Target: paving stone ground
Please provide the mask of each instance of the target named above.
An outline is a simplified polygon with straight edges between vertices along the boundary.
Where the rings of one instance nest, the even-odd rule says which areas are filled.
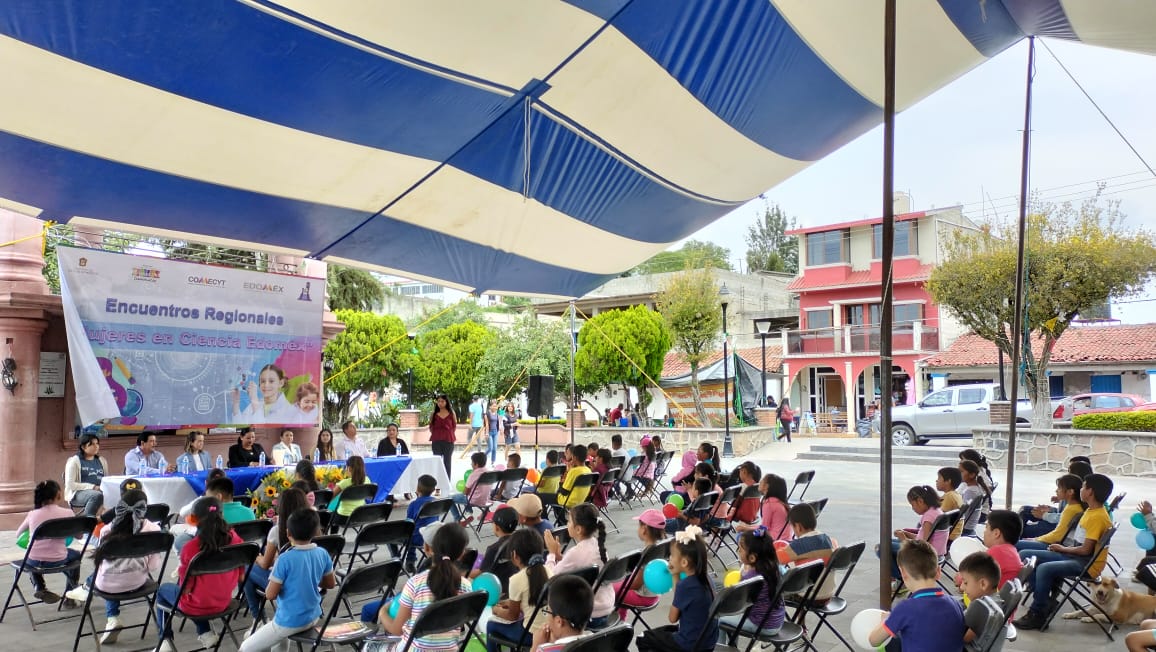
[[[831,499],[820,520],[820,527],[844,544],[865,539],[869,548],[843,593],[852,603],[847,613],[833,620],[842,632],[847,633],[852,616],[862,609],[878,607],[878,563],[871,552],[879,536],[879,465],[875,463],[796,460],[795,456],[815,443],[835,443],[818,439],[802,439],[790,444],[771,444],[750,457],[767,472],[778,473],[791,481],[799,471],[814,469],[817,476],[806,497]],[[1062,650],[1123,649],[1122,636],[1133,628],[1126,627],[1113,644],[1093,625],[1070,621],[1057,621],[1048,632],[1021,632],[1018,640],[1004,647],[1009,652],[1054,652]],[[0,625],[0,650],[71,650],[78,619],[43,626],[32,632],[22,610],[13,610]],[[933,484],[937,465],[933,462],[925,466],[896,465],[893,471],[893,505],[896,527],[912,525],[916,519],[905,499],[907,489],[914,484]],[[1019,472],[1015,480],[1015,505],[1043,502],[1053,493],[1055,473]],[[1133,542],[1136,533],[1126,518],[1118,518],[1120,528],[1113,551],[1126,568],[1121,582],[1126,586],[1136,588],[1128,578],[1141,553]],[[610,513],[623,532],[609,534],[608,546],[612,555],[639,548],[631,519],[640,509],[629,510],[615,506]],[[1121,514],[1128,515],[1137,500],[1156,498],[1156,479],[1116,478],[1116,492],[1129,492]],[[24,552],[15,545],[15,532],[0,532],[0,560],[17,559]],[[110,650],[136,650],[154,642],[155,630],[151,628],[144,642],[127,633]],[[821,652],[846,649],[825,629],[813,642]],[[195,650],[197,643],[191,626],[175,640],[178,650]],[[7,595],[14,571],[6,562],[0,572],[0,586]],[[669,596],[647,618],[652,625],[665,620]],[[125,608],[123,618],[128,622],[140,622],[144,615],[142,607]],[[841,445],[878,446],[878,440],[840,440]],[[61,577],[49,577],[50,586],[60,590]],[[97,624],[103,624],[103,606],[96,606]],[[40,618],[49,616],[46,606],[34,607]],[[80,649],[94,649],[91,639],[83,640]],[[231,643],[225,642],[221,649],[232,650]],[[726,460],[724,466],[734,465],[738,460]],[[455,478],[465,470],[455,469]],[[89,574],[87,564],[82,576]]]

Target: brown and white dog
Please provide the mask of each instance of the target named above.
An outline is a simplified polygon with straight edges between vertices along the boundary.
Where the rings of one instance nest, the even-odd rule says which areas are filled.
[[[1091,594],[1094,603],[1110,616],[1111,622],[1118,624],[1140,624],[1143,620],[1156,617],[1156,597],[1122,589],[1114,578],[1103,578],[1099,584],[1092,586]],[[1094,622],[1092,618],[1086,616],[1081,612],[1077,611],[1063,614],[1063,619],[1077,619],[1089,623]],[[1107,622],[1102,613],[1094,613],[1096,621]]]

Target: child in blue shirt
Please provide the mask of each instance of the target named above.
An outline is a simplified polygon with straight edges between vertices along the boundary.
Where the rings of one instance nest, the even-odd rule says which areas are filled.
[[[903,581],[911,591],[909,597],[897,603],[884,621],[869,636],[870,644],[877,647],[883,644],[890,638],[899,639],[903,652],[941,652],[945,650],[958,650],[963,648],[966,629],[962,607],[959,601],[939,588],[936,582],[940,573],[936,551],[924,540],[915,539],[906,541],[901,545],[897,558]],[[886,649],[899,649],[893,640]]]
[[[696,652],[714,650],[718,639],[719,628],[717,619],[708,619],[714,598],[714,589],[708,575],[709,567],[709,554],[699,526],[689,525],[683,531],[675,533],[671,549],[669,565],[675,586],[673,603],[668,616],[672,626],[650,629],[636,640],[638,652]]]
[[[436,517],[425,517],[418,519],[421,509],[433,499],[432,495],[436,488],[436,480],[432,475],[424,474],[418,478],[416,491],[418,496],[408,505],[405,518],[415,523],[414,533],[411,540],[412,545],[404,562],[408,571],[412,573],[416,557],[416,551],[422,547],[424,542],[420,529],[439,519]],[[394,549],[393,553],[395,557],[401,552]]]
[[[242,643],[239,652],[288,651],[290,636],[314,626],[322,615],[320,588],[331,589],[337,586],[329,553],[312,543],[311,539],[320,533],[320,522],[316,511],[302,508],[290,515],[286,531],[293,547],[277,556],[270,576],[266,594],[269,600],[276,600],[277,608],[272,621],[265,624]]]

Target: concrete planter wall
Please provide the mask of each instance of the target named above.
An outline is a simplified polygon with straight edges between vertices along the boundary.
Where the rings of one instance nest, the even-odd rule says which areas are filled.
[[[1156,433],[1140,432],[1026,429],[1017,431],[1015,469],[1062,472],[1066,469],[1068,458],[1077,455],[1089,456],[1096,471],[1111,476],[1129,476],[1156,477]],[[1006,469],[1008,444],[1006,427],[973,429],[973,447],[982,452],[993,465]]]

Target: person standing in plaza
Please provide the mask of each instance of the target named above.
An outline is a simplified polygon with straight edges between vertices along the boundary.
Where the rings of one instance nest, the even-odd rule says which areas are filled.
[[[474,396],[469,408],[470,426],[467,446],[472,445],[479,431],[482,431],[485,425],[485,409],[479,396]]]
[[[433,454],[442,457],[447,475],[451,475],[452,457],[456,440],[456,420],[448,401],[448,396],[440,393],[435,399],[435,407],[429,423],[430,439]],[[479,409],[481,405],[475,402]],[[471,425],[471,432],[475,431]]]
[[[794,420],[794,413],[790,406],[788,397],[783,396],[777,411],[776,416],[780,424],[781,432],[778,438],[780,440],[784,438],[790,443],[791,441],[791,432]]]

